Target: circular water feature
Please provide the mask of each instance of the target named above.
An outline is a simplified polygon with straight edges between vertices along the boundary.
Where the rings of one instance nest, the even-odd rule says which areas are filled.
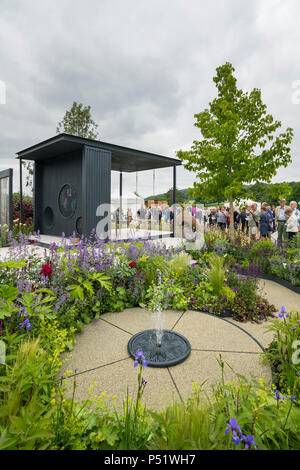
[[[128,350],[130,355],[134,358],[136,357],[136,353],[138,349],[142,349],[145,357],[150,367],[168,367],[173,366],[182,362],[188,357],[191,351],[191,346],[189,342],[185,337],[178,333],[170,330],[163,330],[162,335],[161,344],[157,345],[157,337],[155,328],[150,330],[145,330],[134,335],[128,342]]]

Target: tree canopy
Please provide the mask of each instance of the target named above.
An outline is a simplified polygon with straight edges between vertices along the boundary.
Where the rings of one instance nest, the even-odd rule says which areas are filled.
[[[66,133],[74,135],[91,139],[96,139],[98,135],[98,126],[92,118],[91,113],[91,106],[85,106],[81,103],[74,101],[70,110],[66,110],[65,114],[62,120],[58,123],[56,131],[58,133]]]
[[[255,88],[249,92],[245,92],[237,88],[237,81],[233,74],[236,69],[228,62],[216,69],[216,75],[213,79],[217,89],[217,97],[210,103],[208,108],[195,115],[196,120],[195,126],[199,128],[203,139],[194,141],[190,151],[178,150],[177,155],[184,163],[185,168],[195,173],[197,178],[193,188],[194,196],[221,198],[229,199],[231,208],[231,232],[233,235],[233,201],[246,196],[245,185],[261,181],[270,182],[279,167],[286,166],[291,162],[290,145],[293,135],[293,129],[287,128],[285,132],[278,132],[282,124],[271,115],[267,113],[267,107],[262,101],[261,90]]]

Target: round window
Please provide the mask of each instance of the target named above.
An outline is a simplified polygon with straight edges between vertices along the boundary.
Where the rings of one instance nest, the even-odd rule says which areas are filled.
[[[74,213],[76,209],[77,203],[77,198],[76,191],[71,185],[67,184],[63,186],[61,190],[60,189],[58,204],[59,202],[59,209],[61,213],[64,217],[71,217]]]
[[[76,230],[79,235],[82,235],[83,225],[83,221],[82,217],[78,217],[80,218],[77,218],[76,223]]]
[[[53,211],[51,207],[49,207],[49,206],[45,208],[44,213],[44,220],[47,227],[51,227],[53,225],[54,217]]]

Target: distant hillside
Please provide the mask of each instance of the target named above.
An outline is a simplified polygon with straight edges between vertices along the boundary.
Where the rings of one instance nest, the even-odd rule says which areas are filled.
[[[277,199],[269,194],[272,193],[271,188],[275,188],[276,184],[260,183],[256,183],[254,184],[245,186],[250,198],[258,202],[262,202],[266,201],[270,204],[277,204]],[[187,189],[176,190],[176,196],[177,202],[184,202],[190,200],[192,200],[199,204],[203,204],[224,203],[223,199],[219,200],[206,199],[202,197],[192,198],[194,197],[189,197],[189,188],[185,188]],[[289,182],[287,183],[290,188],[290,194],[284,195],[288,201],[294,200],[298,202],[300,201],[300,182]],[[172,204],[173,190],[172,188],[165,193],[159,194],[154,196],[152,195],[144,199],[146,200],[167,200],[170,206]]]

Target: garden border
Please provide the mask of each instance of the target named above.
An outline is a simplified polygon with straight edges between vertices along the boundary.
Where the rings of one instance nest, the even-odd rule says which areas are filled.
[[[257,275],[258,278],[263,279],[269,280],[277,283],[296,293],[300,294],[300,286],[296,286],[292,284],[288,281],[284,279],[278,277],[272,274],[265,274],[261,273],[258,277]]]

